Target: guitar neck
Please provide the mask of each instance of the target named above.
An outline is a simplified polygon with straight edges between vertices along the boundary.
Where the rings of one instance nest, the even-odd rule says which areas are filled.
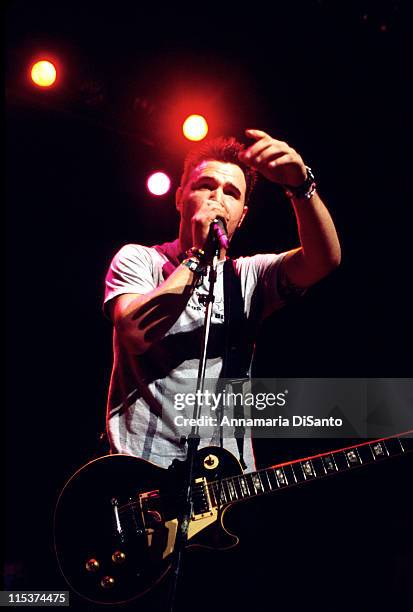
[[[406,454],[413,451],[413,430],[395,436],[379,439],[292,461],[283,463],[254,472],[211,482],[207,486],[213,506],[218,506],[217,500],[221,499],[221,506],[238,501],[318,479],[337,473],[348,471],[361,466],[380,462],[389,458]]]

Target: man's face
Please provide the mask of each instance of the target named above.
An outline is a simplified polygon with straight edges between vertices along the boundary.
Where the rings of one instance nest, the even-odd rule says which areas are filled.
[[[212,160],[202,162],[194,168],[185,185],[177,191],[177,207],[181,214],[181,221],[190,229],[193,215],[202,205],[217,201],[223,204],[226,212],[225,218],[229,239],[233,235],[236,229],[241,223],[247,211],[245,204],[246,182],[244,173],[238,165]]]

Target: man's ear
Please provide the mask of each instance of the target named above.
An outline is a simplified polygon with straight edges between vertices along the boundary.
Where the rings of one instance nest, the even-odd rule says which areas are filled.
[[[238,229],[241,226],[248,211],[248,206],[244,206],[243,210],[242,215],[238,224],[237,227]]]
[[[182,193],[183,191],[181,185],[176,191],[175,195],[175,199],[176,209],[179,211],[181,211]]]

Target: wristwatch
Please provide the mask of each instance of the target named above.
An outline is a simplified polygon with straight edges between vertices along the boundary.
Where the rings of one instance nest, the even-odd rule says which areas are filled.
[[[193,258],[187,258],[182,261],[181,264],[187,267],[193,272],[196,274],[200,275],[204,275],[205,273],[205,266],[201,265],[201,264],[197,259]]]
[[[316,183],[314,174],[310,167],[305,166],[307,173],[306,179],[302,185],[296,186],[284,185],[284,187],[286,194],[289,198],[299,198],[310,199],[316,190]]]

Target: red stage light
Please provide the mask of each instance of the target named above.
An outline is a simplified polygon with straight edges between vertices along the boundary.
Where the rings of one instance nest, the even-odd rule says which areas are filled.
[[[35,62],[31,69],[31,77],[33,82],[40,87],[49,87],[54,84],[57,75],[55,65],[51,62],[47,60],[42,60]]]
[[[191,115],[184,121],[182,129],[185,136],[188,140],[195,141],[199,141],[203,139],[207,135],[208,131],[208,125],[206,120],[202,115]]]
[[[147,183],[147,187],[150,193],[157,196],[166,194],[170,190],[171,182],[169,178],[165,173],[161,172],[155,172],[148,178]]]

